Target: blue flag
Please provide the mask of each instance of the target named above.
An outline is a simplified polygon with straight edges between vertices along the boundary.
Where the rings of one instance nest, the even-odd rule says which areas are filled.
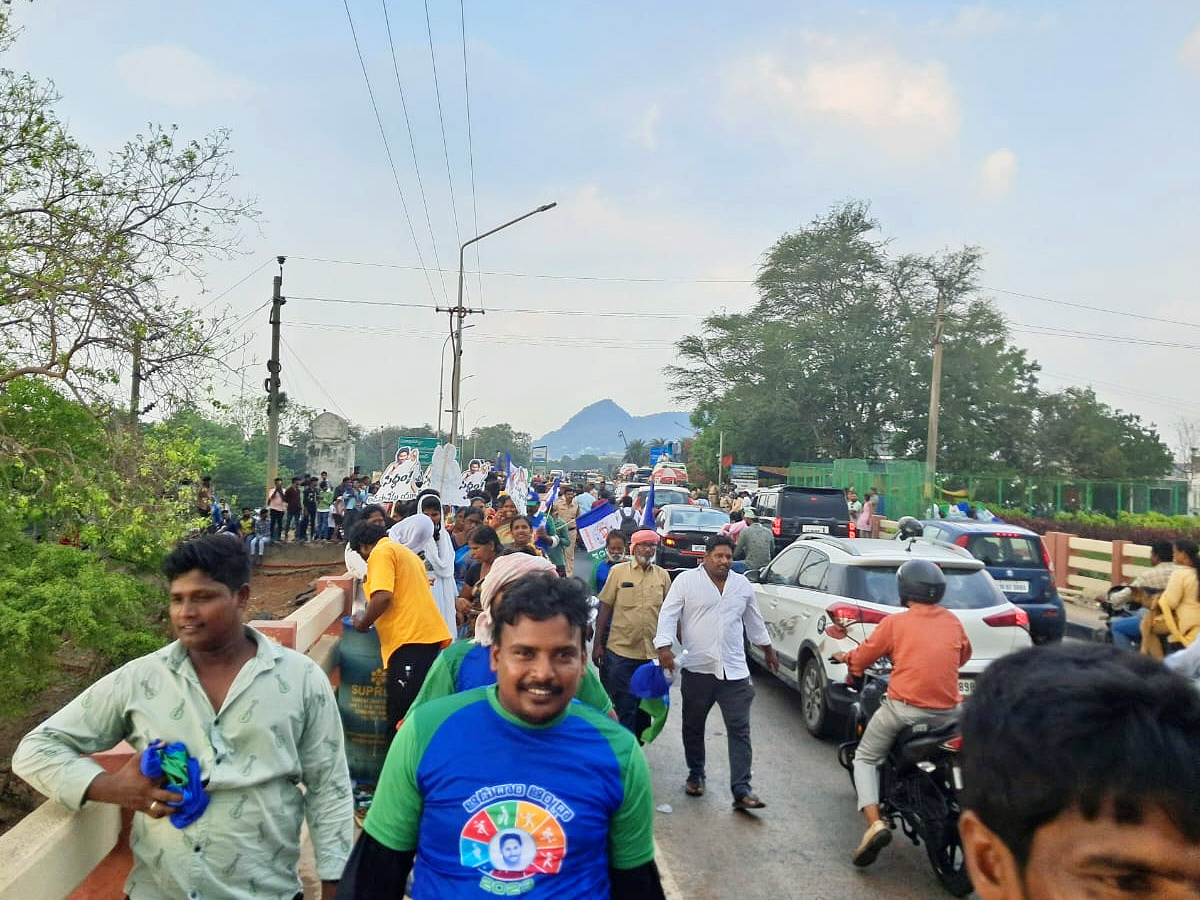
[[[655,491],[655,486],[652,482],[650,487],[643,513],[642,523],[642,528],[647,529],[655,529],[655,523],[654,505]]]

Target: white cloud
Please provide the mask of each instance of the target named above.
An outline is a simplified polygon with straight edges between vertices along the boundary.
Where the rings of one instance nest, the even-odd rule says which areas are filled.
[[[1194,69],[1200,70],[1200,25],[1197,25],[1184,40],[1178,51],[1178,57],[1181,62]]]
[[[1006,15],[990,8],[985,4],[981,3],[976,5],[960,7],[948,27],[948,31],[955,34],[966,36],[973,36],[994,33],[1002,30],[1008,25]]]
[[[656,150],[658,146],[657,127],[661,118],[661,110],[659,104],[654,103],[646,111],[633,134],[634,140],[646,150]]]
[[[169,44],[162,44],[140,48],[117,57],[115,65],[118,74],[130,92],[143,98],[175,107],[191,107],[211,103],[241,100],[253,92],[255,86],[249,79],[224,72],[208,59],[182,46]]]
[[[887,155],[903,157],[921,156],[954,140],[961,124],[958,101],[945,66],[935,61],[920,63],[907,60],[892,52],[848,53],[828,38],[813,36],[806,41],[813,52],[805,63],[794,63],[766,53],[726,69],[726,84],[731,102],[730,115],[734,118],[764,113],[784,136],[827,136],[831,130],[849,132],[852,138],[865,140]]]
[[[1001,148],[988,155],[980,165],[980,182],[986,196],[993,197],[1003,197],[1012,192],[1018,172],[1018,160],[1016,154],[1008,148]]]

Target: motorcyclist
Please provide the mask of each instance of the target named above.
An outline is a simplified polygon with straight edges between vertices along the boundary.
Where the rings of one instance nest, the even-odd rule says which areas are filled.
[[[849,665],[851,674],[860,678],[867,667],[886,655],[894,663],[887,692],[875,714],[870,719],[856,751],[853,770],[859,807],[869,825],[851,859],[856,866],[869,866],[891,839],[890,827],[880,816],[878,766],[883,763],[898,733],[905,727],[954,714],[962,700],[958,687],[958,669],[971,658],[971,646],[959,618],[939,604],[945,592],[946,580],[940,569],[928,559],[914,559],[902,564],[897,573],[898,594],[908,613],[887,615],[866,641],[849,653],[833,653],[832,660]]]

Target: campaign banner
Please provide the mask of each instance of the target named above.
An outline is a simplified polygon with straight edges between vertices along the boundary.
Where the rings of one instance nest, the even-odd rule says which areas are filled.
[[[620,514],[607,500],[596,504],[591,510],[577,517],[576,523],[578,538],[583,544],[586,551],[594,563],[598,563],[605,558],[605,542],[610,531],[619,530],[620,524]]]
[[[730,474],[731,480],[742,479],[757,479],[758,475],[758,469],[757,465],[735,464],[730,467]]]
[[[415,498],[424,479],[424,473],[432,461],[434,453],[440,445],[436,437],[399,437],[397,443],[397,449],[393,462],[388,465],[380,479],[380,487],[374,498],[376,502],[384,503],[404,501]]]
[[[488,459],[474,458],[469,461],[468,466],[462,477],[462,486],[465,491],[482,490],[488,474],[492,468],[492,464]]]
[[[652,467],[657,465],[658,462],[664,457],[669,460],[670,456],[669,448],[664,445],[652,445],[649,449],[649,460]]]

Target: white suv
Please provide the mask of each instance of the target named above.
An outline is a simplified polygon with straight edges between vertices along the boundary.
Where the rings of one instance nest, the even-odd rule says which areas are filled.
[[[904,544],[892,540],[850,539],[813,535],[802,537],[781,551],[765,569],[747,572],[780,661],[778,677],[801,693],[805,727],[816,737],[831,735],[834,717],[848,714],[853,697],[846,684],[847,666],[829,662],[830,655],[860,645],[885,616],[903,613],[896,586],[896,569],[911,558],[924,558],[935,562],[946,576],[947,588],[941,604],[960,618],[972,645],[972,658],[960,669],[960,690],[965,696],[973,691],[975,677],[995,659],[1031,645],[1027,613],[1007,600],[977,559],[959,548],[920,542]],[[761,663],[763,654],[751,645],[750,655]]]

